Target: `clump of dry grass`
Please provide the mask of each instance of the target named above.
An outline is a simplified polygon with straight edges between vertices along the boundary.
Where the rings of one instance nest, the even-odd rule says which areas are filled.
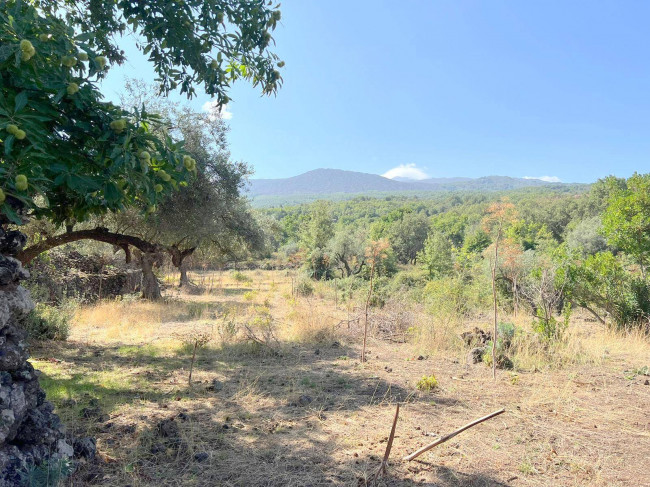
[[[71,339],[92,342],[98,341],[115,342],[122,342],[126,339],[137,341],[147,341],[169,336],[174,324],[200,320],[207,315],[208,306],[204,303],[198,303],[191,301],[168,300],[157,302],[152,302],[136,299],[102,301],[93,305],[80,307],[76,313],[71,331]]]

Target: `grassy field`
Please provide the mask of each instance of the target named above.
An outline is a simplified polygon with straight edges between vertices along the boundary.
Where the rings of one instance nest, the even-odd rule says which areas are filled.
[[[577,316],[562,347],[549,350],[523,341],[518,345],[514,370],[498,370],[496,383],[485,364],[467,365],[460,333],[480,323],[440,322],[417,308],[374,310],[367,364],[359,361],[363,321],[353,303],[341,301],[329,284],[317,284],[314,295],[303,297],[292,294],[292,277],[283,271],[249,271],[242,273],[196,273],[190,276],[202,288],[188,293],[169,287],[164,303],[150,304],[135,299],[101,303],[79,310],[69,341],[33,344],[32,363],[42,372],[41,381],[58,412],[73,433],[97,437],[99,462],[80,466],[69,485],[146,486],[304,486],[339,485],[544,486],[650,486],[650,387],[646,369],[650,361],[650,345],[641,335],[617,335]],[[476,418],[503,407],[506,413],[467,431],[413,461],[400,460],[405,455]],[[398,401],[401,408],[387,476],[374,483]],[[417,335],[396,334],[381,325],[404,319],[405,312]],[[439,385],[430,391],[417,389],[418,380],[434,375]],[[191,385],[187,383],[195,344],[198,344]],[[529,318],[512,319],[523,328],[530,329]]]

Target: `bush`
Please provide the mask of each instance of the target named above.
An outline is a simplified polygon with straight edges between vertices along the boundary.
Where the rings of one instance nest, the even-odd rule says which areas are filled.
[[[552,316],[546,318],[542,312],[538,311],[537,319],[533,320],[533,330],[540,335],[546,340],[557,340],[561,339],[569,324],[571,312],[571,306],[568,302],[563,309],[563,317],[561,321]]]
[[[497,338],[499,345],[506,349],[510,348],[513,339],[515,334],[515,324],[508,322],[499,322],[497,327],[498,331],[498,338]]]
[[[42,304],[38,304],[25,320],[24,326],[30,338],[40,340],[65,340],[69,337],[70,324],[74,316],[76,308],[76,303],[69,301],[58,307]]]
[[[312,283],[306,278],[301,278],[297,283],[295,288],[295,292],[299,295],[304,297],[311,296],[314,292],[314,287]]]
[[[198,320],[202,318],[205,312],[209,307],[208,303],[189,301],[191,302],[187,302],[186,307],[188,319],[193,320]]]
[[[498,339],[496,352],[495,357],[496,355],[497,368],[508,369],[513,369],[514,365],[512,361],[504,352],[504,351],[499,344],[502,341]],[[493,342],[491,341],[486,344],[485,350],[482,356],[482,361],[487,367],[492,367],[492,352]]]
[[[241,272],[239,271],[233,271],[231,274],[232,279],[240,283],[252,284],[252,279]]]

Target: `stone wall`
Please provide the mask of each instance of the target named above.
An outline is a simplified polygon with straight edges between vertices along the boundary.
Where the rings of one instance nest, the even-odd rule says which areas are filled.
[[[20,285],[20,281],[28,278],[29,274],[13,256],[26,244],[26,237],[18,231],[7,231],[0,227],[0,487],[19,486],[25,483],[25,473],[35,466],[47,461],[50,465],[60,460],[71,460],[73,456],[72,441],[66,438],[65,430],[40,386],[34,368],[27,362],[28,356],[25,333],[21,326],[21,322],[34,306],[27,291]]]

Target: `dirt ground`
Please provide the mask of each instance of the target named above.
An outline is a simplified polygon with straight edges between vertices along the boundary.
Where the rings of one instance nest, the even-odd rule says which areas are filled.
[[[218,290],[206,294],[177,296],[167,305],[176,313],[168,320],[160,315],[139,327],[131,323],[110,331],[100,321],[75,327],[68,342],[37,344],[32,348],[33,364],[43,372],[42,381],[59,414],[74,433],[97,437],[98,460],[80,466],[68,485],[151,486],[314,486],[326,485],[533,486],[650,486],[650,386],[645,371],[649,352],[641,357],[614,351],[598,364],[547,367],[542,371],[498,371],[496,383],[485,364],[466,365],[462,354],[425,353],[420,345],[370,339],[367,364],[360,363],[359,330],[341,326],[320,340],[281,339],[270,348],[254,343],[211,343],[198,350],[191,389],[187,385],[191,348],[179,346],[182,332],[191,327],[214,331],[214,317],[227,306],[239,318],[258,303],[268,309],[282,326],[296,319],[296,305],[332,327],[349,313],[333,306],[329,297],[313,297],[297,303],[287,293],[291,282],[279,273],[265,273],[256,283],[220,282]],[[401,457],[477,418],[502,408],[507,412],[464,432],[409,463]],[[374,481],[384,453],[397,402],[401,408],[387,474]],[[184,301],[206,303],[199,320],[190,320],[177,310]],[[434,374],[440,386],[429,392],[416,389],[417,380]],[[114,315],[117,321],[125,313],[136,312],[137,303]]]

